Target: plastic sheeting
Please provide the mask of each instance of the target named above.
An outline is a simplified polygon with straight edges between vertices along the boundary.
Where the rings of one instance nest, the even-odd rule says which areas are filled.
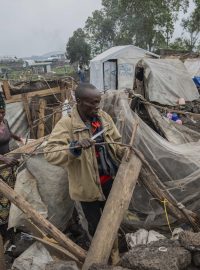
[[[124,59],[120,59],[122,58],[118,59],[118,88],[119,90],[128,88],[129,89],[133,89],[134,80],[135,74],[135,69],[136,63],[137,63],[139,59],[138,58]]]
[[[127,95],[120,91],[109,92],[103,96],[102,103],[103,109],[111,115],[122,135],[122,139],[124,143],[129,143],[131,137],[133,125],[137,120],[139,124],[137,131],[135,142],[135,147],[142,152],[144,156],[156,173],[159,178],[176,199],[179,202],[183,203],[187,208],[200,213],[200,195],[199,191],[200,187],[200,142],[195,142],[176,145],[167,141],[156,133],[148,126],[130,109],[129,102]],[[141,222],[137,221],[133,221],[138,227],[147,226],[148,221],[149,228],[155,228],[155,227],[167,224],[166,220],[166,216],[162,208],[155,198],[153,198],[145,188],[138,184],[135,188],[130,206],[130,210],[137,214],[141,218]],[[170,223],[174,220],[170,217]]]
[[[17,178],[15,189],[20,195],[24,196],[31,205],[35,209],[41,214],[48,217],[48,220],[61,230],[65,229],[68,222],[72,215],[74,207],[74,203],[71,199],[69,195],[69,191],[67,173],[63,168],[53,165],[47,162],[42,155],[30,158],[26,162],[26,166],[29,172],[25,171],[20,173]],[[21,212],[13,206],[11,208],[9,224],[9,227],[27,225],[24,222],[24,217]]]
[[[16,102],[14,103],[10,103],[6,105],[6,118],[13,133],[19,135],[17,136],[25,137],[29,129],[26,115],[24,111],[23,103],[21,102]]]
[[[191,101],[199,99],[199,94],[197,89],[189,74],[186,69],[184,65],[180,60],[174,59],[143,59],[142,64],[144,68],[145,97],[146,98],[151,101],[167,105],[176,105],[179,98],[183,98],[187,101]]]
[[[187,59],[184,63],[185,66],[191,77],[191,78],[196,77],[200,77],[200,58],[195,58],[193,59]]]
[[[53,259],[47,249],[40,243],[37,242],[32,245],[14,261],[12,268],[12,270],[45,270],[48,263],[53,261]]]
[[[43,202],[42,203],[41,197],[38,191],[36,179],[29,173],[27,169],[23,169],[17,176],[15,187],[15,191],[19,194],[23,196],[23,198],[29,202],[33,207],[39,213],[46,218],[47,216],[47,208]],[[18,207],[13,204],[11,204],[11,206],[9,218],[9,228],[23,226],[27,225],[26,224],[26,217],[23,213]]]

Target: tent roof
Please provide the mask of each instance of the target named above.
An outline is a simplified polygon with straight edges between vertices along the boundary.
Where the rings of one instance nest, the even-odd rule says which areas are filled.
[[[150,101],[157,102],[161,104],[170,105],[176,105],[179,98],[183,98],[187,101],[191,101],[199,99],[199,94],[197,89],[189,74],[184,65],[180,60],[176,59],[156,59],[144,58],[142,61],[143,66],[145,69],[144,77],[145,75],[145,90],[146,96]]]
[[[133,45],[126,45],[122,46],[116,46],[109,49],[98,55],[90,61],[105,61],[109,59],[120,57],[120,56],[123,57],[123,56],[127,50],[131,50],[135,53],[137,52],[139,57],[141,57],[141,55],[150,55],[154,57],[159,58],[159,55],[152,53],[140,48]],[[129,56],[125,56],[125,58],[132,58]]]
[[[200,76],[200,58],[196,58],[192,59],[187,59],[184,63],[185,66],[192,78],[196,76]]]

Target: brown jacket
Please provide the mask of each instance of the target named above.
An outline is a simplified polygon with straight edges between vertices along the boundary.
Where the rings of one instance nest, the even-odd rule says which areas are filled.
[[[57,123],[50,136],[45,151],[56,151],[58,152],[49,153],[45,153],[45,158],[51,163],[55,165],[61,166],[68,172],[69,188],[70,195],[73,200],[82,201],[88,201],[103,200],[105,199],[102,191],[99,178],[98,167],[95,152],[95,148],[94,146],[86,150],[82,150],[81,155],[77,157],[68,150],[61,151],[57,151],[67,147],[69,147],[70,141],[79,141],[86,138],[91,138],[91,134],[88,128],[80,117],[76,106],[74,106],[70,115],[71,116],[64,117]],[[100,110],[99,115],[101,119],[103,126],[106,130],[104,133],[104,138],[106,142],[120,142],[121,137],[111,117],[104,111]],[[121,160],[125,150],[124,148],[118,145],[110,144],[107,149],[114,160],[119,164]]]

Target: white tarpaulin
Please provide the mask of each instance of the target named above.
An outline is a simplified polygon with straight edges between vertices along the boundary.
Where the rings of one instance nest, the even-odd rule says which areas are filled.
[[[72,215],[74,207],[74,202],[70,199],[69,192],[67,173],[64,169],[58,166],[55,166],[47,162],[44,157],[42,155],[38,156],[29,158],[26,162],[26,169],[17,175],[15,190],[18,194],[23,196],[32,206],[36,210],[41,214],[46,217],[47,216],[51,223],[61,230],[65,229],[68,222]],[[24,221],[25,217],[20,210],[16,207],[12,205],[10,212],[9,223],[9,227],[15,227],[26,225]]]
[[[12,267],[12,270],[45,270],[48,263],[53,261],[53,259],[48,251],[41,243],[36,242],[32,245],[23,253],[17,258],[15,260]]]
[[[114,90],[116,89],[116,62],[110,61],[106,61],[104,64],[104,89],[107,90],[111,89]]]
[[[14,102],[16,103],[12,103],[6,104],[6,118],[13,133],[18,135],[19,136],[23,137],[27,134],[28,130],[28,124],[27,119],[22,102]]]
[[[104,75],[105,77],[104,71],[105,69],[104,64],[106,61],[113,60],[117,60],[117,66],[118,64],[118,60],[120,59],[124,59],[126,63],[129,59],[136,59],[140,60],[144,57],[154,57],[159,58],[159,56],[155,54],[149,52],[133,45],[127,45],[125,46],[117,46],[113,47],[98,55],[90,61],[90,83],[94,85],[98,89],[102,91],[103,90],[107,90],[109,89],[105,89],[104,80]],[[118,79],[118,84],[119,86],[121,82],[119,80],[121,79]]]
[[[183,98],[187,101],[191,101],[199,99],[199,94],[197,89],[184,65],[180,60],[174,59],[148,59],[146,58],[142,60],[142,64],[144,68],[145,97],[149,100],[153,102],[157,102],[161,104],[170,105],[176,105],[179,98]]]
[[[192,59],[187,59],[184,63],[185,66],[189,73],[192,78],[196,76],[199,77],[200,75],[200,58],[196,58]]]
[[[119,90],[126,89],[126,88],[133,89],[134,79],[135,69],[136,63],[137,63],[139,59],[138,58],[124,59],[120,59],[122,58],[118,59],[118,88]]]

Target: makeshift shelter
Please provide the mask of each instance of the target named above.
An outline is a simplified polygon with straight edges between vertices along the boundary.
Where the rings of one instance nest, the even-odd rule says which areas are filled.
[[[159,56],[153,53],[147,51],[138,47],[131,45],[124,46],[119,46],[113,47],[109,49],[92,59],[90,63],[90,82],[94,85],[100,90],[119,89],[123,89],[128,88],[132,89],[133,87],[135,72],[135,66],[138,61],[142,58],[159,58]]]
[[[187,59],[184,63],[185,66],[192,78],[197,87],[200,88],[200,58],[196,58],[192,59]]]
[[[179,98],[183,98],[187,101],[193,101],[199,99],[199,94],[197,89],[189,74],[184,65],[180,60],[176,59],[151,59],[145,58],[140,61],[137,65],[143,68],[144,76],[143,80],[144,84],[144,95],[146,99],[152,102],[155,102],[166,105],[177,105]]]
[[[24,137],[30,134],[30,138],[34,139],[42,137],[49,134],[52,130],[55,125],[61,117],[62,113],[62,107],[66,99],[70,101],[72,98],[71,94],[74,89],[75,85],[74,80],[70,77],[65,77],[65,78],[46,80],[46,79],[31,81],[26,81],[15,83],[10,81],[4,80],[1,87],[4,95],[7,109],[6,110],[6,118],[8,121],[12,132]]]
[[[197,76],[198,77],[200,77],[200,58],[195,58],[191,59],[187,59],[184,63],[185,66],[191,77],[193,78]]]

